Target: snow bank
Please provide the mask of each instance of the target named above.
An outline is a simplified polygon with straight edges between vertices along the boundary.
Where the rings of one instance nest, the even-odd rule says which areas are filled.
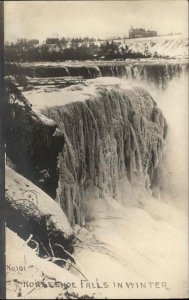
[[[6,249],[7,279],[6,277],[7,285],[7,299],[69,299],[77,295],[77,300],[81,297],[86,298],[88,297],[83,295],[93,296],[88,290],[86,295],[85,290],[80,288],[80,282],[83,276],[77,276],[73,274],[65,268],[63,268],[49,261],[50,257],[41,258],[36,254],[35,250],[31,249],[16,233],[7,228],[6,231]]]
[[[18,233],[26,240],[32,234],[34,238],[43,243],[43,245],[49,249],[49,240],[54,248],[55,243],[61,243],[67,249],[73,249],[72,243],[74,238],[72,230],[64,213],[56,202],[40,189],[25,178],[6,166],[6,196],[7,206],[9,210],[9,213],[7,217],[7,226]]]

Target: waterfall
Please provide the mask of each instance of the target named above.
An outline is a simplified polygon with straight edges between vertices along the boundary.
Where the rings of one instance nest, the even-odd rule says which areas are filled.
[[[132,79],[132,75],[131,68],[130,66],[125,66],[125,69],[126,73],[125,71],[126,78],[131,79]]]
[[[65,69],[68,76],[70,76],[70,74],[69,70],[65,65]]]
[[[96,69],[97,73],[97,77],[102,77],[102,74],[100,68],[97,66],[93,67]]]
[[[153,91],[153,96],[157,101],[165,115],[169,129],[166,140],[167,140],[166,153],[156,171],[155,181],[157,180],[159,185],[161,196],[166,197],[166,201],[170,202],[185,213],[187,212],[188,194],[188,175],[186,166],[188,163],[188,127],[187,123],[188,117],[188,77],[183,75],[180,79],[176,78],[170,83],[168,89],[160,93],[156,90]],[[173,166],[173,161],[174,163],[174,169]]]
[[[14,74],[18,76],[22,71],[26,76],[33,77],[46,77],[77,76],[81,76],[85,79],[90,79],[100,77],[115,77],[133,79],[137,80],[139,82],[146,82],[154,87],[158,87],[160,89],[166,89],[168,82],[175,78],[179,78],[184,74],[188,74],[188,64],[184,63],[176,62],[157,62],[159,61],[153,63],[145,62],[134,63],[122,62],[111,63],[103,62],[97,65],[90,64],[80,65],[80,64],[72,66],[71,65],[67,66],[65,62],[63,65],[57,64],[53,65],[51,68],[42,63],[37,65],[27,64],[18,64],[10,63],[5,65],[6,75]]]
[[[44,112],[49,117],[55,121],[64,133],[66,144],[59,158],[59,165],[60,173],[59,186],[57,192],[57,197],[68,217],[71,224],[77,223],[82,224],[84,219],[88,219],[85,213],[87,202],[90,198],[103,198],[107,193],[116,199],[117,195],[119,180],[124,178],[131,184],[136,184],[140,182],[144,189],[149,188],[153,175],[155,169],[164,147],[164,139],[166,124],[161,112],[152,98],[145,90],[138,88],[131,90],[127,90],[116,88],[110,90],[106,89],[100,89],[94,99],[88,100],[84,102],[71,103],[64,106],[53,107]]]

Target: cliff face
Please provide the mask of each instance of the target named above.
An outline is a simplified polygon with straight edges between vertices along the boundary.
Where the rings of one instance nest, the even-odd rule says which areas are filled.
[[[54,121],[49,119],[32,109],[31,105],[11,81],[6,81],[6,103],[5,118],[4,122],[5,126],[5,136],[7,160],[14,167],[16,171],[20,173],[47,192],[51,196],[54,198],[56,194],[56,190],[58,183],[57,161],[57,157],[64,144],[64,140],[63,133],[58,129],[57,125]]]
[[[57,193],[57,199],[66,213],[71,224],[85,224],[89,217],[87,214],[87,204],[89,200],[106,197],[104,195],[109,195],[117,199],[119,192],[119,182],[123,180],[134,186],[139,186],[143,189],[149,189],[154,172],[164,149],[164,140],[166,133],[166,123],[164,118],[156,103],[146,91],[140,88],[128,89],[124,89],[118,86],[110,87],[98,87],[96,93],[87,100],[68,104],[63,106],[56,106],[47,108],[42,112],[55,121],[64,133],[65,140],[65,144],[61,153],[58,158],[59,178]]]

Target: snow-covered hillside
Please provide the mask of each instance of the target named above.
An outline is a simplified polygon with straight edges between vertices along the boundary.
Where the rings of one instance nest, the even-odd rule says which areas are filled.
[[[144,53],[145,51],[149,51],[150,54],[160,56],[167,56],[177,58],[184,58],[188,57],[188,39],[189,38],[178,35],[174,35],[176,36],[163,36],[146,38],[142,38],[132,39],[126,40],[126,44],[129,48],[130,49],[135,52],[140,52]]]

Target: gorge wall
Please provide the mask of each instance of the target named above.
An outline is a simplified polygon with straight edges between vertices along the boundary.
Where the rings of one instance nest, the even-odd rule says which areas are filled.
[[[17,88],[11,80],[6,80],[6,88],[5,97],[6,103],[5,110],[4,127],[7,159],[9,164],[18,172],[30,180],[48,193],[52,197],[54,198],[56,194],[56,190],[58,183],[57,160],[57,156],[64,144],[64,139],[63,134],[57,126],[57,124],[52,120],[46,118],[38,112],[36,113],[32,106]]]

